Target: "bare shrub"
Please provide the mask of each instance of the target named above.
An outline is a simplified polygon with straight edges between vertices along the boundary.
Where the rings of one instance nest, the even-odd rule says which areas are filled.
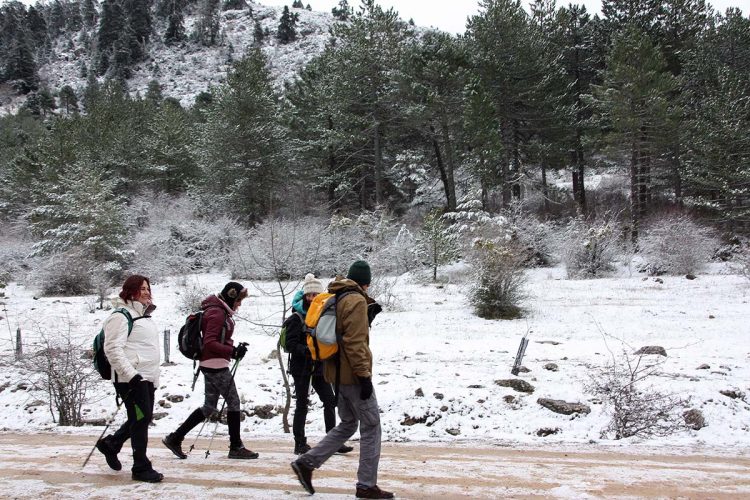
[[[32,274],[32,280],[40,289],[42,295],[51,296],[78,296],[90,294],[94,289],[94,275],[91,262],[84,254],[77,252],[69,252],[62,254],[53,254]]]
[[[687,429],[681,414],[689,401],[674,394],[659,390],[656,386],[656,381],[661,373],[662,361],[650,362],[647,356],[630,354],[624,349],[620,357],[612,356],[612,360],[604,367],[594,370],[585,388],[586,391],[602,401],[611,419],[606,428],[601,431],[602,438],[612,437],[616,440],[632,437],[642,437],[667,436]]]
[[[68,322],[67,330],[49,333],[40,332],[41,346],[34,353],[23,358],[22,364],[30,374],[32,386],[43,393],[43,398],[48,405],[53,418],[60,426],[83,426],[82,407],[86,404],[93,402],[90,391],[94,387],[102,380],[94,369],[88,347],[73,340]]]
[[[194,212],[191,200],[186,197],[172,198],[160,196],[151,199],[138,199],[133,210],[142,215],[135,217],[142,227],[134,233],[131,245],[135,250],[130,269],[157,279],[166,276],[215,269],[226,269],[233,256],[237,241],[242,240],[243,230],[240,224],[234,219],[224,216],[219,216],[211,219],[198,217]]]
[[[640,251],[647,264],[645,270],[650,274],[654,275],[669,274],[674,275],[696,273],[703,268],[719,245],[719,242],[712,230],[698,224],[686,215],[667,215],[649,221],[639,242]]]
[[[389,237],[371,253],[369,260],[370,264],[382,274],[401,274],[416,269],[421,266],[417,251],[417,241],[413,234],[405,225],[401,225],[398,231],[393,237]]]
[[[181,285],[178,299],[177,300],[177,308],[181,313],[186,314],[199,310],[201,303],[211,292],[207,287],[194,280],[185,280],[184,284]]]
[[[368,294],[375,299],[385,310],[394,311],[402,310],[401,300],[396,293],[398,278],[388,278],[381,276],[376,276],[373,279],[368,290]]]
[[[551,237],[552,229],[550,225],[527,211],[523,203],[515,203],[508,209],[504,210],[503,214],[509,222],[511,237],[514,241],[515,247],[519,250],[523,265],[529,267],[550,266],[553,262],[551,243]]]
[[[474,283],[470,289],[469,300],[478,316],[487,319],[515,319],[522,315],[521,303],[528,296],[524,290],[526,278],[519,254],[513,251],[512,247],[494,244],[490,242],[482,242],[472,262],[474,269]]]
[[[600,276],[612,270],[619,247],[619,227],[615,215],[608,214],[602,218],[591,222],[579,218],[573,219],[568,226],[563,237],[563,253],[562,257],[569,278],[591,278]]]

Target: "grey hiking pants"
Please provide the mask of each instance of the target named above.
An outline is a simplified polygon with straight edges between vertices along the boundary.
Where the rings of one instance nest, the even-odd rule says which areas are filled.
[[[381,429],[378,406],[375,393],[367,400],[360,400],[360,384],[348,385],[341,384],[339,389],[338,410],[340,422],[311,450],[299,457],[299,461],[310,467],[317,469],[341,447],[359,428],[360,432],[360,449],[359,466],[357,474],[357,486],[366,488],[377,485],[377,476],[381,447]]]

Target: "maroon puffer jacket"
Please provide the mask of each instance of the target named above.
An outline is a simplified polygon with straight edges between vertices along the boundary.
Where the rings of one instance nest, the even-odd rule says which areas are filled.
[[[211,295],[202,301],[201,308],[204,312],[201,325],[203,333],[203,340],[204,344],[201,356],[201,361],[219,358],[230,360],[233,350],[233,342],[232,337],[235,324],[232,318],[233,312],[225,302],[220,299],[215,295]],[[224,342],[221,343],[222,331],[226,323],[226,330],[224,336]]]

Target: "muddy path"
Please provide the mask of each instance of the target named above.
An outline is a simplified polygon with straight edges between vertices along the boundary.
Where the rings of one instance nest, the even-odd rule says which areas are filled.
[[[750,454],[706,454],[693,450],[626,450],[588,446],[584,448],[553,446],[547,449],[492,446],[477,443],[450,445],[403,443],[384,443],[380,468],[379,483],[381,487],[396,492],[398,498],[424,499],[483,498],[750,498]],[[111,471],[96,450],[85,468],[81,467],[95,440],[95,436],[47,433],[27,435],[0,433],[0,495],[6,498],[207,498],[304,498],[308,496],[298,484],[289,466],[293,458],[291,440],[247,440],[245,445],[262,455],[258,460],[239,461],[226,459],[226,438],[220,437],[214,441],[210,457],[204,458],[208,440],[200,440],[188,460],[178,460],[162,446],[157,436],[152,436],[149,454],[155,468],[165,475],[165,481],[155,485],[132,482],[129,472],[129,453],[122,453],[123,471]],[[353,498],[359,444],[354,441],[355,451],[347,455],[336,455],[314,474],[315,498]]]

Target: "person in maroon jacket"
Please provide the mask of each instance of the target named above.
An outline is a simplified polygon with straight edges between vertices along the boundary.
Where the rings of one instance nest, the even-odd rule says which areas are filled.
[[[232,317],[248,294],[247,289],[237,282],[229,282],[218,295],[211,295],[202,302],[201,308],[204,312],[201,325],[204,343],[200,361],[200,369],[203,374],[205,383],[205,397],[203,406],[193,411],[177,430],[162,439],[163,444],[179,458],[184,459],[188,457],[182,450],[181,444],[188,432],[218,410],[217,406],[220,395],[225,399],[227,408],[227,420],[230,442],[229,459],[256,459],[260,455],[245,448],[240,436],[240,400],[229,365],[231,359],[241,360],[247,352],[247,348],[242,344],[235,346],[232,338],[235,324]]]

